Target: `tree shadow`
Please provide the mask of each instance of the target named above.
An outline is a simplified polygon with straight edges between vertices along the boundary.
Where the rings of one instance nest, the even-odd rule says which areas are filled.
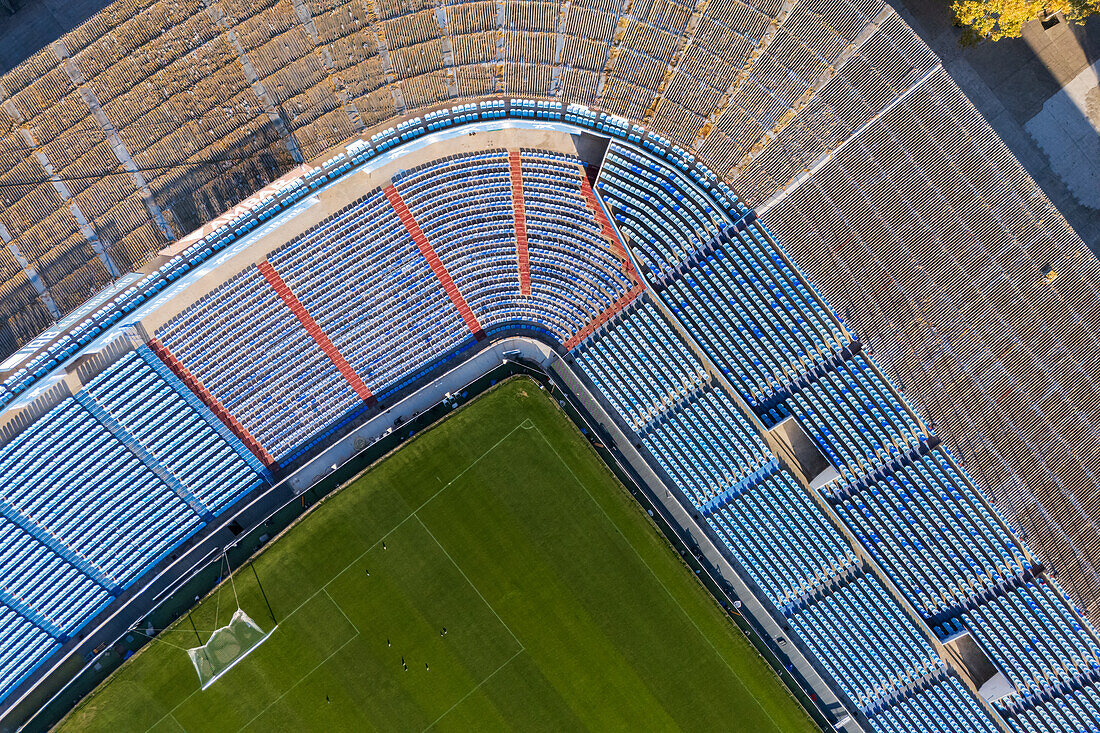
[[[0,0],[0,74],[6,73],[41,49],[77,27],[110,4],[113,0]]]
[[[1100,17],[1093,17],[1081,26],[1059,16],[1044,23],[1039,21],[1026,24],[1022,38],[963,45],[963,29],[953,26],[950,5],[940,0],[897,0],[890,3],[942,60],[943,66],[1093,252],[1100,255],[1100,208],[1095,208],[1100,192],[1072,190],[1062,176],[1071,175],[1076,162],[1064,152],[1044,150],[1028,131],[1027,123],[1044,111],[1044,105],[1052,101],[1045,116],[1055,120],[1060,130],[1051,137],[1057,141],[1063,129],[1087,133],[1090,121],[1079,107],[1050,99],[1085,68],[1100,59]]]

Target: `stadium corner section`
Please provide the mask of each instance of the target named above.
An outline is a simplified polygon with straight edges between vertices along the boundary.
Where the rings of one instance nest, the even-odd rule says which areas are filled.
[[[3,714],[1,730],[44,730],[51,727],[160,631],[182,617],[196,602],[217,587],[227,563],[236,570],[329,495],[371,465],[402,446],[408,438],[433,425],[464,404],[508,378],[526,376],[549,390],[611,471],[625,485],[691,569],[823,730],[834,722],[819,702],[833,697],[821,679],[799,673],[807,665],[790,663],[792,650],[776,647],[768,619],[752,615],[747,597],[728,580],[735,572],[701,551],[691,518],[662,485],[654,485],[652,471],[646,478],[643,458],[614,424],[588,386],[563,357],[564,350],[544,335],[516,327],[495,332],[456,359],[436,365],[390,403],[377,405],[341,430],[342,437],[271,487],[261,487],[245,497],[146,574],[112,606],[88,626],[86,633]]]
[[[152,644],[65,720],[59,730],[154,729],[177,721],[188,730],[366,728],[473,727],[482,719],[521,728],[545,718],[555,729],[617,720],[722,730],[741,718],[742,730],[805,731],[814,727],[705,591],[699,587],[637,504],[560,408],[552,383],[513,377],[449,414],[323,500],[325,506],[266,546],[251,568],[239,570],[233,589],[226,584],[160,638],[171,643]],[[202,694],[179,646],[193,645],[192,621],[204,635],[232,610],[235,597],[265,630],[279,622],[268,649]],[[398,655],[408,658],[409,675],[402,673]]]

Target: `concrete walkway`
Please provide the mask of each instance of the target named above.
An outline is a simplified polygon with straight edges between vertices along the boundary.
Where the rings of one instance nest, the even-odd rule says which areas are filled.
[[[1085,69],[1044,102],[1042,110],[1026,123],[1025,128],[1049,159],[1051,166],[1080,204],[1092,209],[1100,209],[1100,85],[1098,81],[1100,61]]]

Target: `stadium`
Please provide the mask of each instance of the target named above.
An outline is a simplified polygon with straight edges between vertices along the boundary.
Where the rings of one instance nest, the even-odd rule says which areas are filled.
[[[120,0],[52,41],[0,78],[1,365],[0,370],[0,728],[29,730],[427,727],[663,728],[885,731],[1065,731],[1100,727],[1098,484],[1100,264],[915,33],[889,5],[838,0],[419,3]]]

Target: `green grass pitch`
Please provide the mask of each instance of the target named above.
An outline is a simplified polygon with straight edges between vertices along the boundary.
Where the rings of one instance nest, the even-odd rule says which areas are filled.
[[[505,730],[679,730],[800,731],[813,729],[812,722],[680,560],[551,399],[529,380],[512,380],[471,403],[334,494],[257,558],[255,565],[279,622],[270,638],[204,691],[183,649],[197,643],[187,619],[157,638],[79,706],[60,726],[64,731],[216,731]],[[235,607],[232,588],[226,583],[191,614],[199,630],[227,623]],[[251,573],[235,576],[241,605],[266,631],[273,625]]]

